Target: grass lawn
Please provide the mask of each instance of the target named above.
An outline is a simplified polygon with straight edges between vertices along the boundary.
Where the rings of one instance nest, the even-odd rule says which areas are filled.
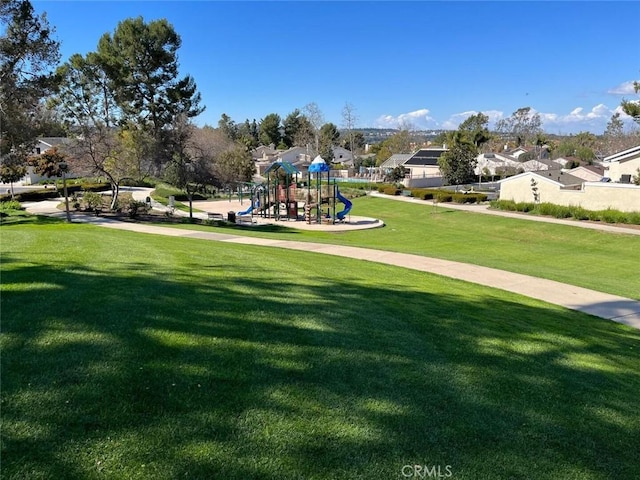
[[[640,478],[635,446],[640,438],[640,417],[637,410],[640,387],[640,331],[508,293],[409,270],[308,253],[139,234],[90,226],[31,220],[0,226],[2,263],[2,477],[8,479],[122,478],[141,479],[283,479],[406,478],[406,465],[439,466],[443,475],[450,471],[455,479],[583,479]]]
[[[241,234],[246,235],[341,244],[416,254],[475,264],[535,276],[640,300],[640,236],[605,232],[561,225],[521,220],[448,209],[444,206],[418,205],[380,198],[362,197],[353,200],[353,215],[381,218],[387,226],[379,229],[344,232],[311,232],[286,228],[287,221],[274,228],[239,228]],[[180,228],[213,228],[181,224]]]

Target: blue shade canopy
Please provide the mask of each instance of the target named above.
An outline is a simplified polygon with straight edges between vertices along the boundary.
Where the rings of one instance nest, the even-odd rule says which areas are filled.
[[[313,161],[310,165],[308,170],[312,173],[325,172],[329,172],[330,168],[322,158],[318,155]]]

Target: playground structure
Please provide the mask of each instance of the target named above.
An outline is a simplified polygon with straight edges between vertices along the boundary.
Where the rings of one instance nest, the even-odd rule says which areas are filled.
[[[306,223],[329,223],[333,224],[337,221],[344,221],[352,208],[352,203],[342,195],[340,193],[336,182],[330,180],[330,168],[320,156],[317,156],[309,167],[308,172],[307,190],[304,214]],[[346,207],[341,211],[337,211],[336,202],[342,202]],[[312,174],[315,176],[314,189],[312,189]],[[326,172],[326,183],[323,184],[323,178]]]
[[[306,185],[299,181],[300,172],[295,166],[288,162],[276,161],[265,170],[268,182],[261,184],[246,184],[250,189],[250,207],[236,214],[240,217],[254,215],[279,221],[283,220],[296,221],[303,219],[309,224],[316,223],[332,224],[345,221],[352,208],[352,203],[340,193],[335,181],[331,182],[329,175],[329,167],[319,155],[310,165]],[[337,203],[344,203],[344,209],[337,212]],[[304,214],[300,217],[299,212],[302,205]]]

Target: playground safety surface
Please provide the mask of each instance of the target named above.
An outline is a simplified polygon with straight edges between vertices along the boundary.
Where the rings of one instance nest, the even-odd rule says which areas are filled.
[[[376,228],[384,226],[384,222],[382,220],[369,217],[351,215],[347,215],[345,222],[327,223],[320,224],[316,223],[308,224],[303,220],[284,219],[277,221],[273,218],[265,218],[255,214],[252,218],[255,222],[250,225],[277,225],[285,227],[305,230],[324,231],[345,231]],[[204,201],[193,201],[194,208],[206,212],[205,214],[198,213],[193,215],[200,218],[206,218],[207,213],[217,213],[222,214],[226,219],[229,212],[236,213],[246,211],[251,204],[248,199],[241,202],[233,198],[232,200]],[[246,223],[247,227],[251,224]]]

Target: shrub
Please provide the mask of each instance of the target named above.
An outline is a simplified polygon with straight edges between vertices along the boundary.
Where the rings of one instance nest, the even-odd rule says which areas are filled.
[[[425,200],[432,200],[434,197],[434,192],[432,191],[425,191],[421,196],[422,199]]]
[[[538,214],[552,216],[556,218],[569,218],[571,215],[568,207],[549,203],[541,203],[536,210]]]
[[[581,207],[577,206],[571,206],[567,208],[569,208],[570,216],[578,220],[589,220],[589,211],[588,211]]]
[[[601,220],[608,223],[625,223],[625,214],[622,212],[610,209],[600,211]]]
[[[451,202],[452,200],[452,194],[445,191],[436,191],[434,197],[437,202],[444,202],[442,203]]]
[[[384,189],[383,193],[387,195],[392,195],[397,196],[395,195],[400,195],[401,192],[402,191],[394,186],[389,186]]]
[[[452,196],[452,200],[457,203],[467,204],[474,203],[478,203],[486,200],[487,196],[485,194],[471,193],[463,194],[465,193],[453,193]]]
[[[130,218],[135,218],[139,215],[148,213],[150,207],[144,202],[138,201],[134,199],[131,195],[121,195],[118,200],[119,208],[126,213],[127,213]]]
[[[94,211],[96,214],[102,209],[103,201],[102,195],[98,193],[94,192],[87,192],[83,195],[82,199],[86,209],[90,211]]]
[[[39,201],[52,198],[57,198],[60,194],[54,189],[46,189],[48,190],[43,190],[27,191],[15,194],[13,199],[21,202],[34,201]],[[8,195],[0,195],[0,201],[8,201],[12,200],[11,195],[7,194]]]
[[[600,221],[608,223],[620,223],[640,225],[640,212],[623,212],[616,210],[610,209],[598,211],[587,210],[579,206],[564,206],[547,203],[536,205],[532,203],[516,203],[510,200],[497,200],[491,202],[491,206],[497,209],[509,211],[518,211],[531,212],[535,214],[542,215],[552,216],[556,218],[573,218],[579,220]]]
[[[640,225],[640,212],[630,212],[628,215],[628,221],[627,223],[635,225]]]
[[[519,202],[514,204],[514,210],[520,212],[527,212],[534,211],[536,206],[534,203],[524,202]]]
[[[16,200],[7,200],[9,201],[4,201],[0,202],[0,210],[2,211],[17,210],[21,210],[22,208],[20,202]]]

